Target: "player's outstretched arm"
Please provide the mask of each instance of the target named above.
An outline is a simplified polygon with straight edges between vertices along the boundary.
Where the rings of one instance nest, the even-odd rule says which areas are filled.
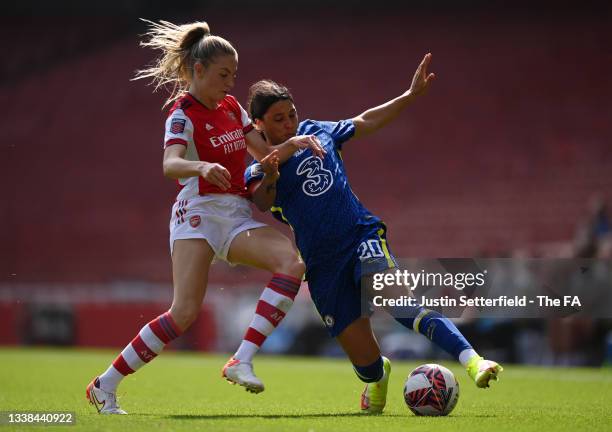
[[[251,199],[260,211],[265,212],[273,205],[276,195],[276,183],[280,175],[278,169],[279,163],[278,150],[274,150],[260,161],[264,175],[261,181],[251,182],[248,189],[251,195]]]
[[[413,77],[410,89],[409,89],[401,95],[383,104],[368,110],[353,118],[353,122],[355,126],[355,133],[354,138],[366,136],[380,129],[392,121],[409,105],[419,96],[425,94],[431,83],[436,76],[432,73],[428,73],[428,67],[432,57],[431,52],[424,56]]]
[[[269,145],[262,137],[258,131],[252,130],[246,135],[247,147],[248,151],[256,160],[260,161],[274,150],[278,151],[279,164],[281,164],[288,160],[297,150],[310,148],[316,156],[323,158],[327,152],[321,146],[317,137],[313,135],[305,135],[295,136],[280,144],[275,146]]]

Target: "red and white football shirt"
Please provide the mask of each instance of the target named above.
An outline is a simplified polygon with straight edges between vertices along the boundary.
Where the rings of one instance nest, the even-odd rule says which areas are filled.
[[[199,177],[179,179],[180,191],[177,200],[188,199],[194,196],[212,193],[229,193],[243,196],[247,195],[244,180],[246,149],[245,135],[253,129],[251,121],[247,113],[233,96],[226,96],[214,110],[209,109],[187,92],[172,107],[166,122],[165,131],[164,148],[173,145],[183,145],[187,147],[185,158],[192,161],[204,161],[214,163],[218,163],[226,168],[231,174],[231,186],[229,190],[224,191]]]

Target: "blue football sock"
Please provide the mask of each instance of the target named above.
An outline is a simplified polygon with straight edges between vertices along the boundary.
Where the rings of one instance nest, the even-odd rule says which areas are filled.
[[[419,332],[457,359],[459,359],[459,354],[466,349],[472,349],[472,347],[453,323],[445,316],[437,312],[419,307],[413,317],[407,317],[403,318],[395,317],[395,320],[404,326],[412,330]]]
[[[354,370],[356,374],[360,380],[366,383],[370,383],[378,381],[382,378],[384,374],[383,361],[382,357],[379,356],[377,360],[371,364],[366,366],[361,366],[353,365]]]

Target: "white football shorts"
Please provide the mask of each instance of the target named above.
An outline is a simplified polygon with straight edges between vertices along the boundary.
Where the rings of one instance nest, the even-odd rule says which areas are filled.
[[[203,196],[197,196],[187,199],[176,201],[172,208],[170,224],[170,250],[172,255],[175,240],[186,239],[206,239],[218,258],[226,261],[230,246],[234,238],[243,231],[268,226],[252,218],[252,213],[249,203],[245,198],[231,194],[208,194]]]

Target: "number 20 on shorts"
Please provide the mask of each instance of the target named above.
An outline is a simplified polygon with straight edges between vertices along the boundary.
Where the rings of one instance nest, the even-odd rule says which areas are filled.
[[[384,253],[380,244],[380,240],[374,239],[371,239],[364,241],[360,244],[358,248],[359,258],[362,261],[366,259],[384,257]]]

